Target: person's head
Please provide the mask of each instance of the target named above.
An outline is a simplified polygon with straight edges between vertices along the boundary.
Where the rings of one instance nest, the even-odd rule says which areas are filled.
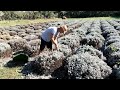
[[[63,25],[59,27],[58,30],[60,33],[64,33],[67,32],[68,28],[66,25]]]

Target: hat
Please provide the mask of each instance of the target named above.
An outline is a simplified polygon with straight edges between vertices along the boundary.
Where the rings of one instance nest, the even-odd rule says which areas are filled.
[[[64,26],[61,26],[64,31],[67,31],[68,29],[66,25],[62,25]]]

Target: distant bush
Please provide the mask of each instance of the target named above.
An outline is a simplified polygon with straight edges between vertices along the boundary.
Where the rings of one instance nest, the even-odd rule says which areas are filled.
[[[30,19],[45,18],[61,18],[66,19],[66,17],[69,18],[79,18],[94,17],[110,17],[108,16],[119,17],[120,15],[120,11],[0,11],[0,20],[9,20],[24,19]]]
[[[0,14],[0,20],[10,20],[23,19],[31,19],[44,18],[53,18],[58,16],[57,12],[56,14],[55,11],[1,11]]]

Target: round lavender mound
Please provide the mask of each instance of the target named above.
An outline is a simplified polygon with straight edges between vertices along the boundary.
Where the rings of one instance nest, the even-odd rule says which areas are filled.
[[[101,35],[97,35],[92,33],[90,34],[89,34],[85,37],[82,39],[81,44],[84,44],[91,45],[97,49],[101,48],[103,44],[104,40],[104,39]]]
[[[108,78],[111,73],[112,73],[112,69],[102,60],[95,56],[91,56],[90,54],[86,52],[87,53],[77,54],[72,56],[68,58],[67,59],[67,63],[68,71],[69,79],[104,79]]]
[[[102,36],[106,38],[108,34],[116,33],[118,32],[114,29],[105,29],[107,30],[103,31],[102,35],[104,35]]]
[[[26,40],[22,39],[11,39],[13,40],[9,40],[8,43],[11,47],[14,53],[15,52],[19,50],[23,50],[24,46],[27,42]]]
[[[0,43],[0,58],[3,58],[11,56],[12,52],[12,50],[9,44],[5,43]]]
[[[77,34],[73,33],[69,34],[63,37],[59,38],[59,43],[62,44],[67,45],[72,48],[77,47],[75,46],[79,46],[81,38],[80,40],[80,38]]]
[[[92,46],[86,45],[82,45],[84,46],[79,46],[77,50],[76,49],[76,54],[78,54],[88,52],[90,55],[99,57],[99,58],[103,60],[104,58],[104,57],[102,52],[96,49]]]
[[[38,53],[40,49],[40,45],[41,41],[39,39],[33,40],[32,40],[26,43],[28,44],[24,45],[24,49],[23,49],[25,53],[27,53],[30,57],[33,56],[38,55]]]
[[[72,52],[71,48],[66,45],[62,44],[60,44],[59,47],[59,51],[62,52],[63,52],[64,56],[67,56],[71,54]]]
[[[110,56],[110,58],[108,58],[107,62],[109,66],[113,67],[115,65],[120,65],[120,51],[116,51],[118,52],[113,52]]]
[[[110,39],[106,41],[105,42],[106,47],[107,46],[111,44],[116,42],[120,42],[120,39],[118,38],[113,38],[115,39]]]
[[[107,37],[105,41],[107,41],[113,39],[120,39],[120,36],[114,35],[115,36],[111,36]]]
[[[108,38],[112,36],[119,36],[119,32],[114,32],[116,33],[110,33],[106,35],[106,38]]]
[[[63,53],[62,52],[54,51],[53,52],[47,53],[43,53],[33,59],[33,61],[29,62],[24,66],[23,71],[23,72],[27,74],[32,73],[40,74],[40,75],[44,74],[47,75],[53,72],[58,68],[62,66],[63,60],[65,58]]]

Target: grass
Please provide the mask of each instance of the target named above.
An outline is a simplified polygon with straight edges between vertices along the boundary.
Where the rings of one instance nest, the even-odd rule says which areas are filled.
[[[107,20],[116,19],[120,19],[120,18],[110,17],[89,17],[87,18],[67,18],[70,20],[77,20],[75,19],[84,20]]]
[[[60,18],[56,18],[54,19],[42,19],[28,20],[6,20],[0,21],[0,27],[6,27],[18,25],[24,25],[34,23],[40,23],[54,21],[62,21],[62,19]],[[120,18],[110,17],[91,17],[87,18],[67,18],[67,20],[107,20],[114,19],[118,19]],[[63,21],[64,21],[64,20],[63,19]]]
[[[22,73],[19,72],[22,70],[19,70],[23,67],[15,67],[11,68],[7,67],[0,67],[0,79],[22,79],[21,75],[22,77]]]
[[[0,27],[5,27],[19,25],[24,25],[34,23],[43,23],[44,22],[57,21],[62,19],[56,18],[54,19],[42,19],[28,20],[6,20],[0,21]]]

